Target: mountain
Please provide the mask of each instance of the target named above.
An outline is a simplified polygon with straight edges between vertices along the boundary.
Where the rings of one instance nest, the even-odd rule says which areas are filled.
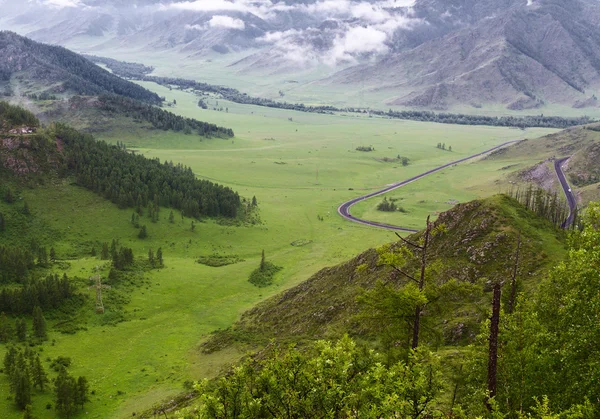
[[[63,93],[67,92],[84,95],[96,95],[109,93],[116,94],[154,104],[162,103],[159,96],[142,87],[113,75],[109,72],[97,66],[83,57],[64,48],[42,44],[10,32],[2,31],[0,35],[0,83],[10,81],[12,77],[16,75],[20,78],[37,84],[39,88],[49,93]]]
[[[211,59],[218,56],[224,72],[245,76],[293,75],[309,70],[317,89],[329,86],[373,95],[381,105],[416,107],[442,110],[465,105],[476,107],[501,104],[508,110],[538,110],[546,105],[559,104],[581,109],[599,106],[595,95],[600,85],[600,7],[595,0],[395,0],[300,0],[248,2],[242,0],[209,2],[191,1],[138,1],[134,2],[81,0],[65,2],[40,1],[17,7],[15,0],[4,0],[5,15],[0,18],[0,26],[14,29],[37,40],[82,48],[97,55],[109,55],[112,49],[147,52],[170,51],[192,58]]]
[[[538,108],[549,102],[574,105],[592,97],[600,85],[600,30],[597,24],[600,14],[600,8],[594,2],[575,0],[561,1],[539,0],[528,2],[477,2],[478,8],[471,8],[468,1],[429,2],[429,15],[433,9],[437,15],[459,16],[453,23],[437,26],[449,31],[442,36],[428,40],[412,48],[405,48],[379,59],[376,63],[350,68],[335,75],[328,82],[335,84],[357,83],[367,78],[370,89],[388,92],[393,96],[387,100],[390,105],[412,106],[445,109],[457,104],[471,104],[477,107],[491,103],[500,103],[513,110]]]

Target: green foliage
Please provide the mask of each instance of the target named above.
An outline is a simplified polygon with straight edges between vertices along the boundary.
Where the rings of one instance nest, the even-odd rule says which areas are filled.
[[[370,418],[393,417],[429,417],[437,412],[431,403],[442,387],[437,369],[437,359],[428,354],[415,352],[411,355],[409,363],[397,363],[387,367],[382,363],[379,355],[358,346],[347,336],[336,342],[321,341],[305,352],[294,348],[283,351],[276,349],[266,357],[250,358],[213,384],[205,382],[197,388],[201,393],[201,404],[198,418],[249,417],[276,418],[312,418],[319,417],[338,418],[353,417]]]
[[[262,270],[260,267],[252,271],[249,277],[249,282],[258,287],[266,287],[272,284],[275,274],[284,268],[277,266],[270,262],[266,261],[264,264]]]
[[[146,225],[143,225],[140,230],[138,234],[138,238],[143,239],[147,238],[148,236]]]
[[[30,127],[36,127],[40,126],[39,120],[35,116],[33,113],[21,107],[10,105],[8,102],[0,101],[0,130],[23,125]]]
[[[43,279],[32,278],[25,284],[21,287],[2,288],[0,292],[0,307],[10,314],[29,314],[33,312],[36,305],[45,310],[56,308],[60,306],[75,295],[75,288],[65,273],[61,278],[57,275],[50,275]]]
[[[145,207],[151,204],[156,206],[160,205],[180,209],[184,215],[197,218],[201,215],[235,217],[241,202],[239,195],[229,188],[204,180],[198,180],[190,169],[183,166],[170,163],[161,164],[158,160],[151,160],[139,155],[131,154],[115,146],[111,146],[103,142],[94,140],[91,136],[82,134],[62,124],[57,124],[54,128],[55,134],[64,141],[68,166],[76,175],[77,183],[103,196],[123,208]]]
[[[185,118],[162,109],[120,96],[114,95],[104,95],[99,97],[102,110],[106,111],[114,115],[125,115],[144,120],[151,123],[155,128],[165,130],[173,130],[177,132],[191,133],[193,131],[199,135],[205,137],[216,137],[229,138],[234,136],[233,130],[208,123],[189,118]]]
[[[399,209],[395,202],[392,201],[387,199],[387,197],[384,197],[383,201],[378,204],[377,206],[377,210],[382,211],[389,212],[393,212]]]
[[[33,334],[36,338],[41,339],[47,339],[46,321],[43,315],[42,310],[39,306],[35,306],[33,310]]]
[[[72,417],[77,412],[78,408],[82,408],[89,398],[89,386],[86,377],[79,377],[76,381],[67,371],[65,367],[60,368],[58,376],[54,381],[54,385],[55,405],[59,415],[68,418]]]
[[[221,267],[245,261],[237,255],[229,255],[211,254],[213,255],[201,256],[197,259],[198,263],[208,266],[213,267]]]

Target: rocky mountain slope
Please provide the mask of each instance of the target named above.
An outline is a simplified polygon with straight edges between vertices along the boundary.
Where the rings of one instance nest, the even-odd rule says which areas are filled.
[[[311,76],[318,85],[342,86],[349,90],[365,90],[384,99],[386,105],[446,109],[462,105],[478,107],[499,103],[509,110],[537,110],[547,104],[560,104],[582,109],[599,106],[596,96],[600,83],[600,6],[595,0],[320,0],[213,1],[138,1],[134,2],[77,0],[61,2],[40,1],[19,6],[15,0],[2,0],[1,4],[6,13],[0,18],[0,27],[10,27],[41,41],[69,45],[81,39],[96,53],[116,48],[147,52],[172,51],[191,57],[209,58],[219,56],[226,72],[245,75],[292,74],[325,66],[338,72],[322,81],[317,71]]]

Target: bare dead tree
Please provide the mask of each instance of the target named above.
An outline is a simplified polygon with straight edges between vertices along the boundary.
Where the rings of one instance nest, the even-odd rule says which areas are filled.
[[[420,275],[418,280],[412,276],[401,270],[397,269],[397,271],[410,279],[414,281],[418,284],[419,291],[423,291],[425,284],[425,279],[427,263],[427,252],[430,241],[431,233],[433,224],[430,221],[430,216],[427,216],[426,226],[423,243],[422,245],[417,244],[405,239],[396,233],[397,236],[405,243],[421,252],[421,258]],[[423,305],[416,305],[413,327],[412,349],[417,349],[419,342],[420,324],[421,316],[423,309]]]

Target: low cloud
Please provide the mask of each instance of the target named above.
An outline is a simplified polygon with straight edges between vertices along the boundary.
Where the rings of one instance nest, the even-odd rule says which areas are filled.
[[[36,0],[32,2],[30,1],[28,2],[44,6],[48,6],[52,8],[63,8],[70,7],[75,8],[85,6],[80,0]]]
[[[209,27],[214,28],[219,27],[224,28],[228,28],[241,30],[245,29],[245,23],[241,19],[233,18],[229,16],[221,15],[214,15],[208,23]]]

